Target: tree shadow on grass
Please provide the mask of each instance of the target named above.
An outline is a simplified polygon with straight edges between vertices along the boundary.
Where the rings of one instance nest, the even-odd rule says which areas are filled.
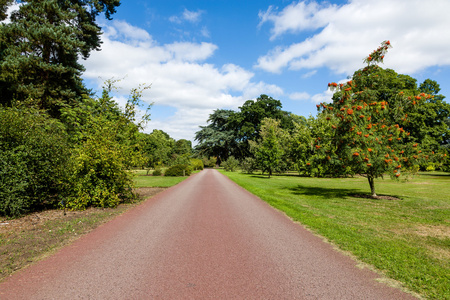
[[[293,188],[288,188],[293,194],[298,195],[314,196],[319,197],[324,199],[337,198],[343,198],[350,197],[355,194],[359,192],[359,190],[351,189],[334,188],[318,187],[312,187],[298,184],[300,185]]]
[[[419,176],[430,177],[450,177],[450,173],[420,173]]]
[[[377,194],[377,198],[373,198],[370,193],[361,191],[361,190],[356,188],[354,189],[332,188],[322,187],[313,187],[299,184],[297,187],[291,188],[286,188],[296,195],[316,196],[324,199],[339,198],[344,199],[349,197],[354,198],[368,199],[377,200],[401,200],[402,198],[397,195],[393,195]],[[248,174],[249,177],[260,179],[271,180],[267,175],[257,174]],[[297,175],[296,177],[302,177]]]
[[[353,198],[357,198],[377,200],[401,200],[400,196],[390,195],[384,195],[378,194],[376,198],[373,198],[370,193],[361,192],[359,189],[348,189],[334,188],[318,187],[314,187],[299,185],[293,188],[288,188],[293,194],[298,195],[316,196],[324,199],[339,198],[344,199],[349,197]]]

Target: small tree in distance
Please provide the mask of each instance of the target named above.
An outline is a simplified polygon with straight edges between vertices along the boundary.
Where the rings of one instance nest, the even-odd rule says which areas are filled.
[[[384,77],[378,75],[381,68],[376,64],[382,62],[387,50],[392,47],[389,41],[384,41],[380,47],[374,51],[364,60],[367,66],[354,74],[352,79],[344,83],[329,83],[328,87],[335,92],[333,96],[333,102],[329,104],[321,103],[318,107],[319,112],[329,121],[334,132],[328,140],[316,138],[314,146],[316,157],[322,157],[314,163],[327,163],[334,175],[345,174],[359,174],[368,178],[372,197],[377,198],[374,179],[388,174],[397,179],[405,171],[413,169],[423,159],[430,159],[430,154],[423,153],[418,143],[412,142],[409,132],[405,131],[403,127],[408,123],[408,114],[416,110],[430,95],[423,93],[416,95],[408,95],[409,90],[399,90],[394,94],[383,93],[382,87],[386,85]]]
[[[250,150],[254,153],[257,163],[261,168],[263,172],[267,171],[270,179],[273,172],[279,165],[284,152],[283,141],[287,141],[286,133],[280,126],[280,120],[277,120],[269,118],[265,118],[261,123],[260,138],[256,141],[250,141]]]

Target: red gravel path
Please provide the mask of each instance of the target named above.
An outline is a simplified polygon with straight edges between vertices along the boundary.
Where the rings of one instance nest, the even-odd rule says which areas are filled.
[[[358,269],[354,261],[334,250],[330,246],[259,199],[242,189],[215,170],[206,170],[167,190],[85,236],[48,258],[15,274],[0,285],[0,299],[414,299],[410,295],[376,282],[376,274],[366,269]]]

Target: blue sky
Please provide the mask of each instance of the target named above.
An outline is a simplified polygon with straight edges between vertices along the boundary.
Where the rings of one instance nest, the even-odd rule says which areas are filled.
[[[178,1],[174,0],[157,1],[125,0],[118,9],[112,21],[99,20],[104,32],[102,50],[91,54],[89,60],[81,62],[87,67],[83,77],[90,88],[100,91],[103,80],[111,78],[122,79],[117,85],[123,88],[114,93],[118,102],[123,104],[131,89],[142,83],[153,85],[143,96],[143,100],[154,104],[151,110],[152,120],[145,130],[161,129],[176,139],[192,140],[200,125],[205,125],[210,112],[217,108],[236,109],[249,99],[255,99],[262,93],[282,101],[283,109],[302,116],[316,115],[316,103],[329,99],[330,95],[326,88],[328,82],[344,80],[356,70],[364,66],[362,60],[385,40],[390,40],[393,46],[387,55],[383,66],[414,77],[420,83],[429,77],[440,83],[442,95],[450,97],[450,17],[450,0],[376,0],[333,1],[203,0]]]

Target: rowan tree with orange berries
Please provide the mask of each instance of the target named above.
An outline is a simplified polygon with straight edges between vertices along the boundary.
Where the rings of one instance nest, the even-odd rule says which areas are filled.
[[[409,89],[399,90],[394,93],[385,93],[382,88],[384,86],[383,79],[379,74],[380,68],[377,64],[382,62],[391,45],[389,41],[384,41],[381,46],[365,58],[366,67],[355,72],[351,79],[344,83],[329,83],[328,87],[334,92],[332,103],[321,103],[318,107],[319,113],[329,121],[333,132],[330,139],[326,140],[317,138],[314,146],[316,157],[320,157],[321,161],[314,161],[321,164],[326,163],[333,175],[352,174],[359,174],[368,178],[372,197],[377,198],[374,179],[388,174],[394,178],[398,178],[405,172],[411,170],[423,160],[430,159],[433,153],[424,153],[419,144],[413,140],[404,128],[408,123],[408,114],[413,112],[431,96],[424,93],[411,95]]]

